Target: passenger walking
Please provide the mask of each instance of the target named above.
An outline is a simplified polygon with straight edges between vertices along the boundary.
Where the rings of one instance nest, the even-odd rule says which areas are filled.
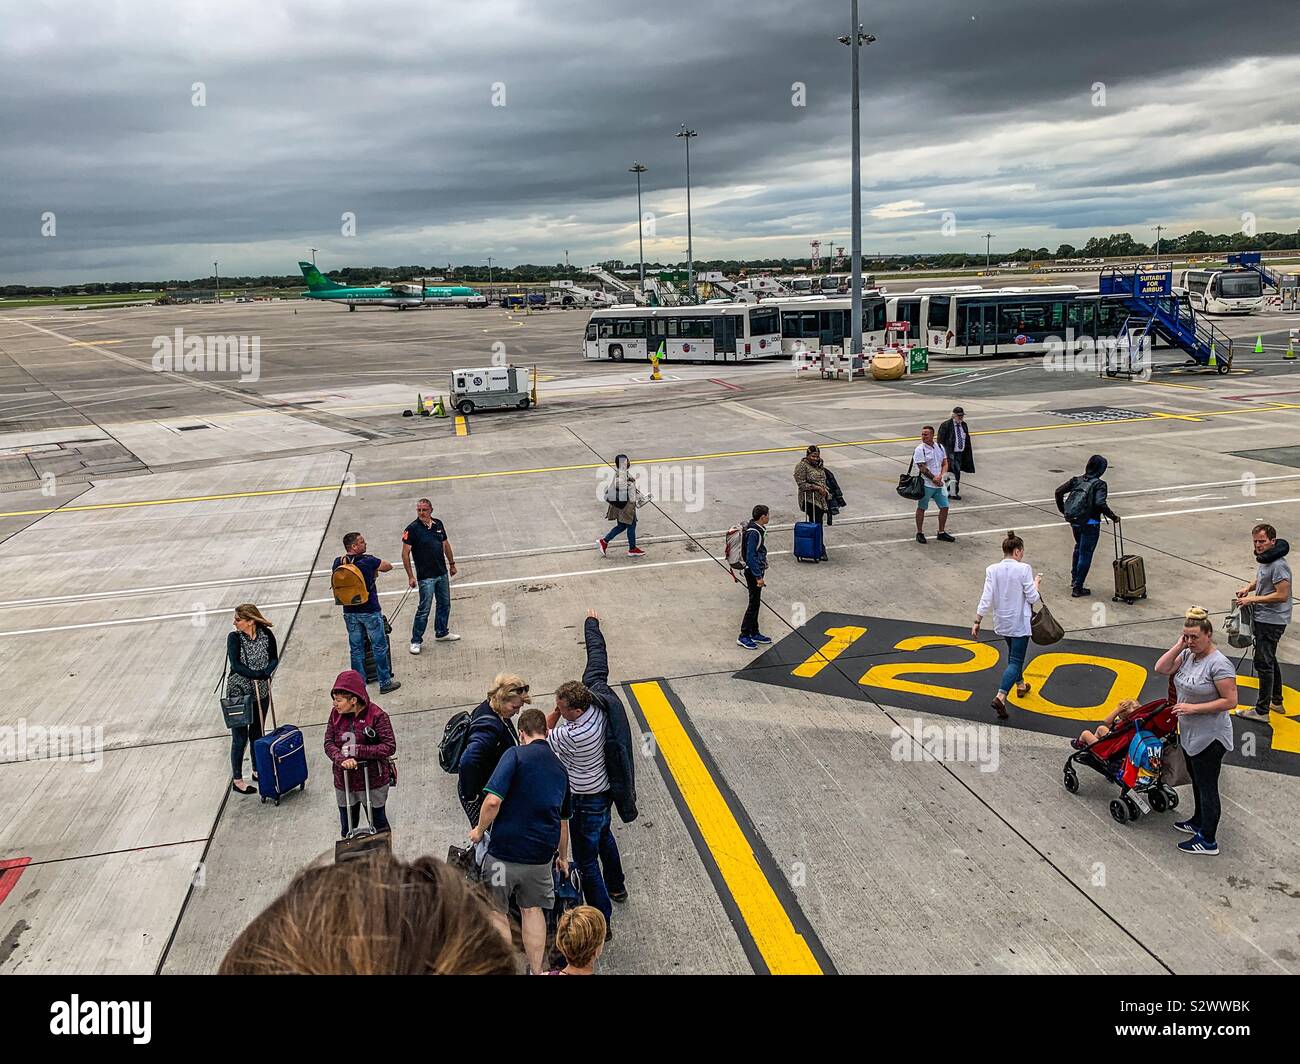
[[[240,604],[234,609],[233,630],[227,637],[226,654],[229,677],[226,687],[226,697],[250,697],[252,704],[250,725],[231,728],[232,790],[239,794],[257,794],[257,787],[245,784],[242,774],[245,751],[251,753],[252,743],[263,736],[262,722],[271,705],[270,681],[278,665],[278,648],[271,621],[264,617],[255,604]],[[258,778],[255,769],[251,775],[254,782]]]
[[[584,628],[587,659],[582,681],[567,681],[556,690],[556,707],[547,720],[551,745],[566,768],[572,793],[571,834],[574,860],[580,871],[585,902],[597,908],[605,918],[608,936],[612,938],[612,902],[624,903],[628,895],[619,849],[611,828],[611,807],[617,807],[621,819],[628,823],[637,816],[631,733],[624,705],[608,683],[608,655],[597,612],[589,609]]]
[[[1040,590],[1041,579],[1024,560],[1025,542],[1013,531],[1009,531],[1002,543],[1003,560],[988,566],[976,617],[971,629],[971,636],[978,641],[983,618],[993,609],[995,633],[1006,639],[1008,646],[1008,662],[992,705],[999,719],[1008,719],[1006,699],[1014,684],[1018,696],[1024,697],[1030,693],[1030,685],[1023,680],[1023,668],[1031,633],[1032,605],[1041,601]]]
[[[581,905],[568,910],[560,917],[555,938],[555,946],[565,958],[565,968],[549,970],[548,975],[582,976],[595,975],[595,964],[603,950],[606,938],[606,921],[599,910],[589,905]]]
[[[936,443],[933,426],[926,425],[921,432],[921,441],[914,450],[912,462],[921,474],[924,493],[915,511],[916,543],[925,544],[927,540],[923,532],[924,519],[932,499],[938,509],[938,540],[946,542],[955,542],[955,538],[946,531],[949,508],[949,502],[944,485],[944,476],[948,468],[948,460],[944,449]]]
[[[546,932],[546,911],[554,906],[553,864],[564,877],[568,875],[569,823],[572,802],[567,771],[546,740],[546,719],[540,710],[530,708],[520,713],[519,732],[521,744],[505,751],[486,785],[481,811],[468,837],[476,846],[488,837],[483,877],[495,893],[502,908],[507,909],[513,896],[520,908],[523,943],[532,974],[542,974]]]
[[[974,474],[973,448],[969,428],[965,421],[964,409],[958,406],[953,408],[951,416],[940,424],[936,438],[940,446],[944,448],[949,460],[948,472],[952,475],[954,488],[949,498],[960,501],[960,484],[962,472]]]
[[[316,864],[299,872],[286,889],[248,924],[229,949],[218,970],[223,975],[517,975],[517,959],[506,923],[485,894],[448,865],[428,855],[407,863],[384,851],[340,863]]]
[[[597,541],[597,546],[603,556],[607,554],[610,543],[621,533],[626,532],[628,544],[627,557],[642,557],[646,552],[636,546],[637,507],[649,499],[638,492],[635,475],[629,473],[629,460],[627,454],[616,455],[613,477],[605,492],[605,499],[608,503],[606,519],[616,521],[614,527]]]
[[[349,641],[350,662],[353,670],[365,676],[365,642],[368,638],[373,651],[381,693],[395,691],[402,685],[393,677],[387,636],[375,580],[376,574],[392,570],[391,563],[367,553],[366,540],[360,532],[349,532],[343,538],[345,554],[334,560],[332,583],[338,595],[339,584],[356,584],[358,575],[365,588],[357,587],[357,597],[362,600],[355,605],[343,604],[343,613]],[[346,565],[351,581],[336,574]]]
[[[1254,645],[1254,664],[1259,684],[1256,706],[1247,714],[1268,720],[1270,709],[1280,714],[1284,712],[1284,683],[1280,664],[1277,658],[1277,647],[1291,619],[1292,609],[1292,572],[1286,557],[1289,552],[1289,541],[1277,538],[1277,531],[1272,525],[1260,523],[1252,529],[1253,546],[1258,567],[1255,579],[1236,593],[1237,604],[1251,607]]]
[[[1100,534],[1100,525],[1103,515],[1117,525],[1121,518],[1107,506],[1108,486],[1102,475],[1108,469],[1108,459],[1099,455],[1092,455],[1088,460],[1084,475],[1073,477],[1055,489],[1056,505],[1071,527],[1075,542],[1071,572],[1072,597],[1088,596],[1092,593],[1085,583]]]
[[[797,488],[799,509],[805,514],[807,521],[825,525],[829,520],[829,513],[832,503],[832,496],[824,463],[818,445],[808,445],[805,456],[796,464],[793,475]],[[824,549],[819,560],[828,561],[828,557]]]
[[[413,622],[410,653],[420,654],[431,607],[436,600],[434,618],[435,640],[445,642],[460,640],[460,636],[449,632],[451,605],[450,578],[457,573],[452,549],[443,523],[432,516],[432,505],[429,499],[423,498],[417,501],[416,518],[403,531],[402,560],[410,588],[419,590],[419,603]]]
[[[369,699],[362,674],[355,670],[345,670],[339,674],[331,690],[332,707],[324,735],[324,750],[333,765],[333,778],[343,837],[361,820],[360,809],[353,816],[352,807],[360,805],[368,784],[375,829],[382,832],[391,829],[385,810],[388,791],[393,778],[391,761],[396,751],[395,737],[389,715]],[[348,773],[345,787],[345,769]]]
[[[1178,721],[1179,732],[1193,786],[1194,808],[1191,818],[1174,824],[1175,829],[1193,836],[1178,845],[1183,852],[1199,855],[1218,855],[1217,828],[1222,813],[1218,785],[1222,759],[1235,746],[1231,712],[1239,704],[1235,669],[1227,657],[1215,647],[1212,636],[1213,630],[1207,611],[1197,606],[1188,609],[1180,639],[1154,664],[1155,673],[1173,676],[1177,701],[1172,710]]]
[[[772,639],[760,631],[759,624],[762,590],[765,586],[765,575],[767,567],[767,549],[765,543],[766,527],[770,519],[769,507],[759,504],[753,507],[751,521],[744,526],[742,533],[742,543],[745,581],[748,592],[748,605],[743,618],[737,644],[748,650],[755,650],[760,645],[770,644]]]
[[[470,715],[464,750],[461,756],[458,771],[458,797],[472,827],[477,823],[485,785],[505,752],[519,744],[519,738],[511,718],[530,702],[529,687],[520,677],[510,674],[499,674],[494,680],[486,699],[475,708]]]

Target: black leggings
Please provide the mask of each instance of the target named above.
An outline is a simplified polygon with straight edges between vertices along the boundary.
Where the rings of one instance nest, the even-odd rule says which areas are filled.
[[[1221,807],[1218,784],[1222,761],[1227,751],[1222,742],[1216,739],[1200,752],[1186,757],[1194,795],[1194,810],[1189,822],[1207,842],[1215,843],[1217,829],[1221,814]]]
[[[353,807],[340,807],[339,811],[342,831],[342,836],[346,838],[349,830],[365,823],[364,807],[360,802]],[[378,831],[382,832],[390,830],[390,825],[383,806],[373,806],[372,810],[373,816],[373,825]],[[350,809],[354,807],[357,811],[355,815],[351,814]]]

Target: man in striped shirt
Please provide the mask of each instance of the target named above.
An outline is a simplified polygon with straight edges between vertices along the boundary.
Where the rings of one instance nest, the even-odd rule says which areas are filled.
[[[568,681],[556,690],[556,709],[548,716],[549,743],[569,774],[572,816],[570,827],[574,861],[580,870],[585,901],[603,912],[608,929],[611,925],[611,900],[622,903],[628,898],[618,847],[611,830],[611,784],[606,762],[605,746],[608,723],[604,710],[593,698],[591,691],[580,681]],[[607,940],[612,938],[612,931],[607,931]]]

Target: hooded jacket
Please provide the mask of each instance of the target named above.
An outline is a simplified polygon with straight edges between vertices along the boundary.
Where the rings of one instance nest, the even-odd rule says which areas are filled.
[[[1108,467],[1108,459],[1099,455],[1093,455],[1088,460],[1084,476],[1073,477],[1055,489],[1055,499],[1059,512],[1065,514],[1065,500],[1068,494],[1088,480],[1092,481],[1088,513],[1083,523],[1099,519],[1100,514],[1113,521],[1118,520],[1118,516],[1107,506],[1108,486],[1101,477]]]
[[[396,752],[396,743],[389,716],[368,697],[363,677],[355,670],[344,670],[338,676],[330,691],[344,691],[361,698],[363,708],[356,714],[343,714],[332,708],[325,731],[324,748],[333,765],[334,788],[342,791],[344,784],[342,761],[355,757],[359,768],[349,773],[349,791],[363,792],[366,781],[362,776],[363,762],[369,762],[367,777],[371,789],[389,784],[392,778],[392,769],[389,760]],[[363,732],[367,727],[375,732],[374,739],[367,738]]]

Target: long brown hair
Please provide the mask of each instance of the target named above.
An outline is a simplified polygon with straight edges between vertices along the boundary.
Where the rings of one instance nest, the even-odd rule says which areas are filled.
[[[307,869],[239,935],[220,965],[219,974],[436,975],[517,974],[516,956],[495,918],[486,894],[437,858],[422,857],[408,864],[386,853]]]
[[[256,605],[251,603],[245,603],[236,606],[234,610],[235,616],[241,620],[254,622],[257,626],[269,629],[273,627],[272,622],[264,616]]]

